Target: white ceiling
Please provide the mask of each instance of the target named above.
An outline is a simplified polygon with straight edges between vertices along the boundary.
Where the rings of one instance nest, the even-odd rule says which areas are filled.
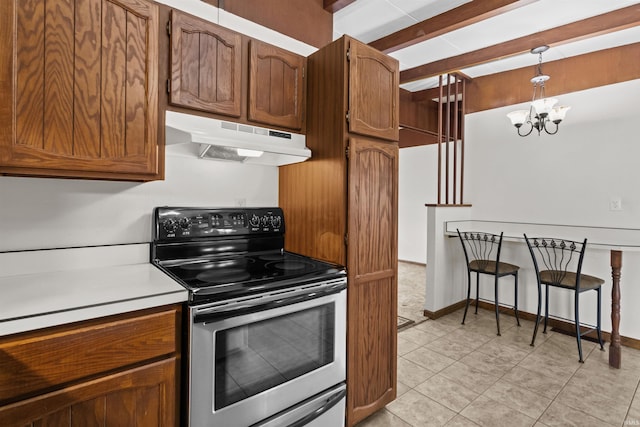
[[[396,51],[388,54],[400,61],[400,71],[500,43],[636,4],[640,2],[627,0],[539,0],[511,11]],[[334,14],[334,38],[347,34],[363,42],[368,43],[467,3],[472,0],[357,0]],[[640,42],[640,25],[631,28],[574,42],[554,46],[543,54],[543,62],[550,61],[623,45]],[[526,53],[515,56],[459,70],[471,78],[538,64],[537,55]],[[438,86],[437,76],[400,85],[405,89],[415,91]]]

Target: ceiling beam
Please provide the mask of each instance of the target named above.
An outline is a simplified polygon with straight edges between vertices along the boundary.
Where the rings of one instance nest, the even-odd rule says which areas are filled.
[[[333,13],[334,13],[338,11],[356,1],[357,0],[323,0],[323,8],[327,11]]]
[[[519,38],[495,45],[430,63],[425,64],[409,69],[400,72],[400,82],[405,83],[430,77],[528,52],[534,47],[542,45],[559,45],[609,33],[640,25],[640,5],[633,5],[607,13]]]
[[[426,89],[420,91],[412,92],[411,102],[417,102],[436,101],[440,97],[439,86],[434,88]],[[444,86],[442,91],[446,90],[446,86]]]
[[[470,2],[431,18],[369,43],[369,45],[385,53],[389,53],[447,33],[518,8],[539,0],[483,0]]]
[[[547,96],[561,96],[565,94],[632,80],[640,79],[640,70],[636,58],[640,58],[640,42],[612,48],[596,51],[555,61],[545,63],[545,72],[552,77],[546,85]],[[525,67],[494,74],[477,77],[467,87],[466,114],[470,113],[512,105],[531,101],[533,87],[529,81],[531,74],[531,67]]]

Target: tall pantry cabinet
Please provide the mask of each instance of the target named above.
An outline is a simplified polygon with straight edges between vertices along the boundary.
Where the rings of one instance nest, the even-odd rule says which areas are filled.
[[[280,167],[279,202],[287,218],[286,249],[346,266],[348,274],[347,355],[347,425],[351,426],[396,398],[397,232],[399,67],[396,60],[345,35],[308,57],[307,90],[307,145],[312,151],[312,158],[306,162]]]

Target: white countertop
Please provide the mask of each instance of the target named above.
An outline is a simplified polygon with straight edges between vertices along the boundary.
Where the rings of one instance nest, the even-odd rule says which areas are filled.
[[[0,253],[0,336],[163,305],[187,301],[187,290],[150,263],[148,259],[148,244],[103,247]]]
[[[485,232],[496,234],[504,233],[503,241],[513,241],[524,242],[524,233],[530,238],[535,237],[558,238],[581,241],[587,237],[589,246],[596,249],[635,251],[640,251],[640,229],[592,226],[563,225],[559,224],[546,224],[518,222],[479,220],[463,220],[459,221],[447,221],[445,225],[445,234],[449,236],[457,236],[456,228],[462,231]]]

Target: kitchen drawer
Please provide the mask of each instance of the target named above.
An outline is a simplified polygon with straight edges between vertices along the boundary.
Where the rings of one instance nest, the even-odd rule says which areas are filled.
[[[181,311],[180,305],[136,312],[11,336],[0,339],[0,405],[26,398],[38,394],[49,391],[126,367],[180,353],[179,330]]]
[[[0,407],[0,421],[3,427],[20,427],[33,425],[76,426],[134,426],[145,427],[178,426],[177,401],[174,397],[179,359],[170,358],[70,386],[55,391]]]

